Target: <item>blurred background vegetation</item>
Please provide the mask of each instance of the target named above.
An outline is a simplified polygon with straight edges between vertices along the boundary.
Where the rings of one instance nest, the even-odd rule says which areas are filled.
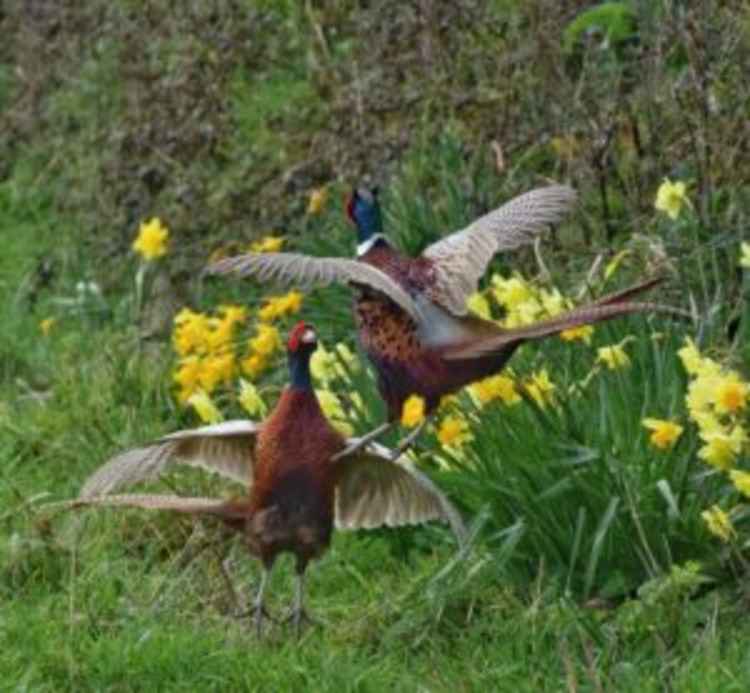
[[[219,0],[179,4],[158,0],[6,0],[0,11],[0,389],[0,572],[2,677],[13,690],[210,688],[469,690],[746,690],[749,679],[744,505],[727,479],[699,459],[700,431],[689,425],[684,398],[688,379],[676,354],[687,335],[724,366],[748,373],[746,283],[738,256],[750,222],[750,5],[745,1],[480,1]],[[591,347],[552,342],[523,351],[511,364],[521,378],[546,366],[560,393],[571,392],[592,373],[597,348],[632,336],[629,370],[597,373],[578,398],[555,408],[478,406],[461,396],[475,433],[460,459],[445,452],[432,434],[422,442],[420,460],[475,524],[472,550],[458,557],[448,534],[437,528],[336,537],[332,551],[311,573],[310,608],[327,622],[295,644],[283,631],[257,644],[236,620],[215,557],[205,556],[182,569],[182,550],[212,526],[142,513],[90,513],[84,518],[47,518],[39,504],[75,495],[87,474],[115,451],[198,421],[173,395],[172,316],[184,306],[207,311],[231,301],[256,309],[268,292],[249,282],[206,282],[200,273],[208,258],[270,235],[284,237],[287,250],[350,256],[355,240],[343,217],[341,197],[360,180],[382,186],[388,234],[411,254],[512,196],[550,180],[568,182],[580,192],[579,207],[535,255],[530,249],[496,260],[494,271],[521,275],[578,299],[658,271],[669,277],[658,298],[694,312],[690,323],[635,317],[597,330]],[[333,343],[354,344],[347,291],[332,289],[306,296],[302,313]],[[137,290],[138,261],[130,249],[141,221],[157,216],[170,228],[170,249]],[[667,454],[654,450],[640,421],[645,415],[681,420],[687,432]],[[675,221],[653,210],[656,191],[665,177],[686,182],[690,203]],[[732,510],[740,538],[728,545],[709,533],[699,514],[715,503]],[[384,415],[370,377],[360,373],[356,383],[370,413],[351,424],[362,431]],[[182,491],[232,492],[214,480],[184,471],[161,483]],[[238,545],[232,549],[237,587],[246,597],[257,578],[256,567]],[[270,404],[286,377],[282,358],[260,383]],[[291,571],[276,577],[277,609],[291,593]],[[326,190],[328,203],[309,214],[310,194]],[[617,272],[606,277],[603,270],[617,256]]]

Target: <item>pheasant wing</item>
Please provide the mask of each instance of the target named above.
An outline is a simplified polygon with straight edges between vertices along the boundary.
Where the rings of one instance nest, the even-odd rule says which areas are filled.
[[[253,276],[262,281],[271,281],[282,285],[306,287],[330,285],[335,282],[349,285],[369,287],[385,295],[409,314],[415,321],[420,322],[420,310],[409,294],[385,273],[373,266],[358,261],[345,258],[326,258],[312,257],[295,253],[267,253],[250,254],[222,259],[208,266],[206,271],[210,274],[228,274],[235,273],[241,276]]]
[[[467,314],[466,300],[475,291],[493,256],[500,252],[514,249],[532,242],[546,227],[557,222],[569,211],[576,199],[576,192],[568,186],[554,185],[530,191],[513,199],[497,209],[481,217],[464,229],[428,246],[422,256],[433,262],[434,280],[426,292],[429,297],[455,315]]]
[[[87,479],[80,494],[80,498],[90,498],[103,495],[117,489],[156,477],[175,464],[184,464],[205,469],[246,485],[252,482],[254,458],[255,437],[260,429],[260,424],[245,420],[236,420],[173,433],[149,445],[124,452],[112,458]]]
[[[458,512],[446,497],[431,480],[403,457],[395,461],[391,461],[391,451],[380,445],[372,443],[339,462],[339,478],[336,490],[335,520],[337,528],[344,530],[366,529],[387,526],[391,527],[422,523],[432,520],[441,520],[449,523],[459,543],[463,543],[466,536],[466,530]]]

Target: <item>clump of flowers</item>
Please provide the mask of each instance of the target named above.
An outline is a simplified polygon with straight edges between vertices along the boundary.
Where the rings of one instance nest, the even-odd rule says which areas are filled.
[[[690,418],[697,427],[702,444],[697,456],[718,471],[727,475],[727,479],[741,495],[750,497],[750,473],[736,467],[740,458],[747,451],[749,441],[746,426],[746,417],[750,385],[736,371],[729,369],[707,356],[703,355],[692,340],[688,338],[678,354],[690,379],[685,400]],[[701,514],[709,531],[727,543],[736,535],[730,515],[715,505]]]
[[[309,195],[307,210],[307,215],[319,215],[324,209],[328,199],[328,189],[324,186],[313,190],[312,190]]]
[[[159,218],[154,217],[148,221],[140,224],[138,236],[133,243],[132,248],[136,252],[146,261],[151,261],[166,255],[169,233],[167,227],[163,225]]]
[[[179,387],[178,398],[181,402],[188,402],[191,396],[199,390],[211,394],[220,383],[228,383],[236,374],[236,359],[234,351],[235,332],[238,325],[245,322],[247,316],[244,308],[232,305],[219,306],[216,314],[212,315],[184,308],[175,316],[172,341],[174,349],[178,356],[178,361],[174,379]]]

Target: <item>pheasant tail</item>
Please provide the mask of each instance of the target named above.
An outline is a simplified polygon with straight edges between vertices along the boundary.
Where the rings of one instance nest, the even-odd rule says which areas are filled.
[[[677,315],[680,311],[664,305],[648,302],[632,302],[627,299],[654,286],[661,279],[653,279],[615,293],[605,296],[591,304],[574,309],[564,314],[524,327],[508,330],[497,335],[480,339],[448,350],[443,356],[448,360],[462,360],[484,356],[504,350],[512,345],[557,334],[566,330],[585,325],[593,324],[630,314],[646,312],[666,312]]]

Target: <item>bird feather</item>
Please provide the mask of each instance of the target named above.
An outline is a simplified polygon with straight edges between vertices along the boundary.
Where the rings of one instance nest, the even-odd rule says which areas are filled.
[[[333,283],[365,286],[385,295],[404,310],[418,323],[422,320],[419,308],[410,295],[385,273],[374,266],[347,258],[330,258],[312,257],[294,253],[253,253],[222,259],[208,266],[206,271],[210,274],[228,274],[235,273],[241,276],[251,275],[262,281],[270,281],[287,286],[296,286],[307,288],[314,286],[327,286]]]
[[[80,493],[80,498],[89,498],[106,494],[120,488],[155,478],[176,464],[199,467],[245,485],[252,483],[255,440],[261,424],[245,420],[234,420],[195,429],[177,431],[146,446],[126,451],[112,458],[87,479]]]
[[[484,274],[493,256],[500,252],[511,250],[530,243],[550,225],[558,222],[572,207],[576,198],[576,192],[568,186],[554,185],[530,191],[513,199],[497,209],[481,217],[464,229],[428,246],[421,255],[433,262],[435,278],[431,286],[426,288],[426,295],[455,315],[465,315],[468,311],[466,302],[470,295],[477,290],[479,280]]]

